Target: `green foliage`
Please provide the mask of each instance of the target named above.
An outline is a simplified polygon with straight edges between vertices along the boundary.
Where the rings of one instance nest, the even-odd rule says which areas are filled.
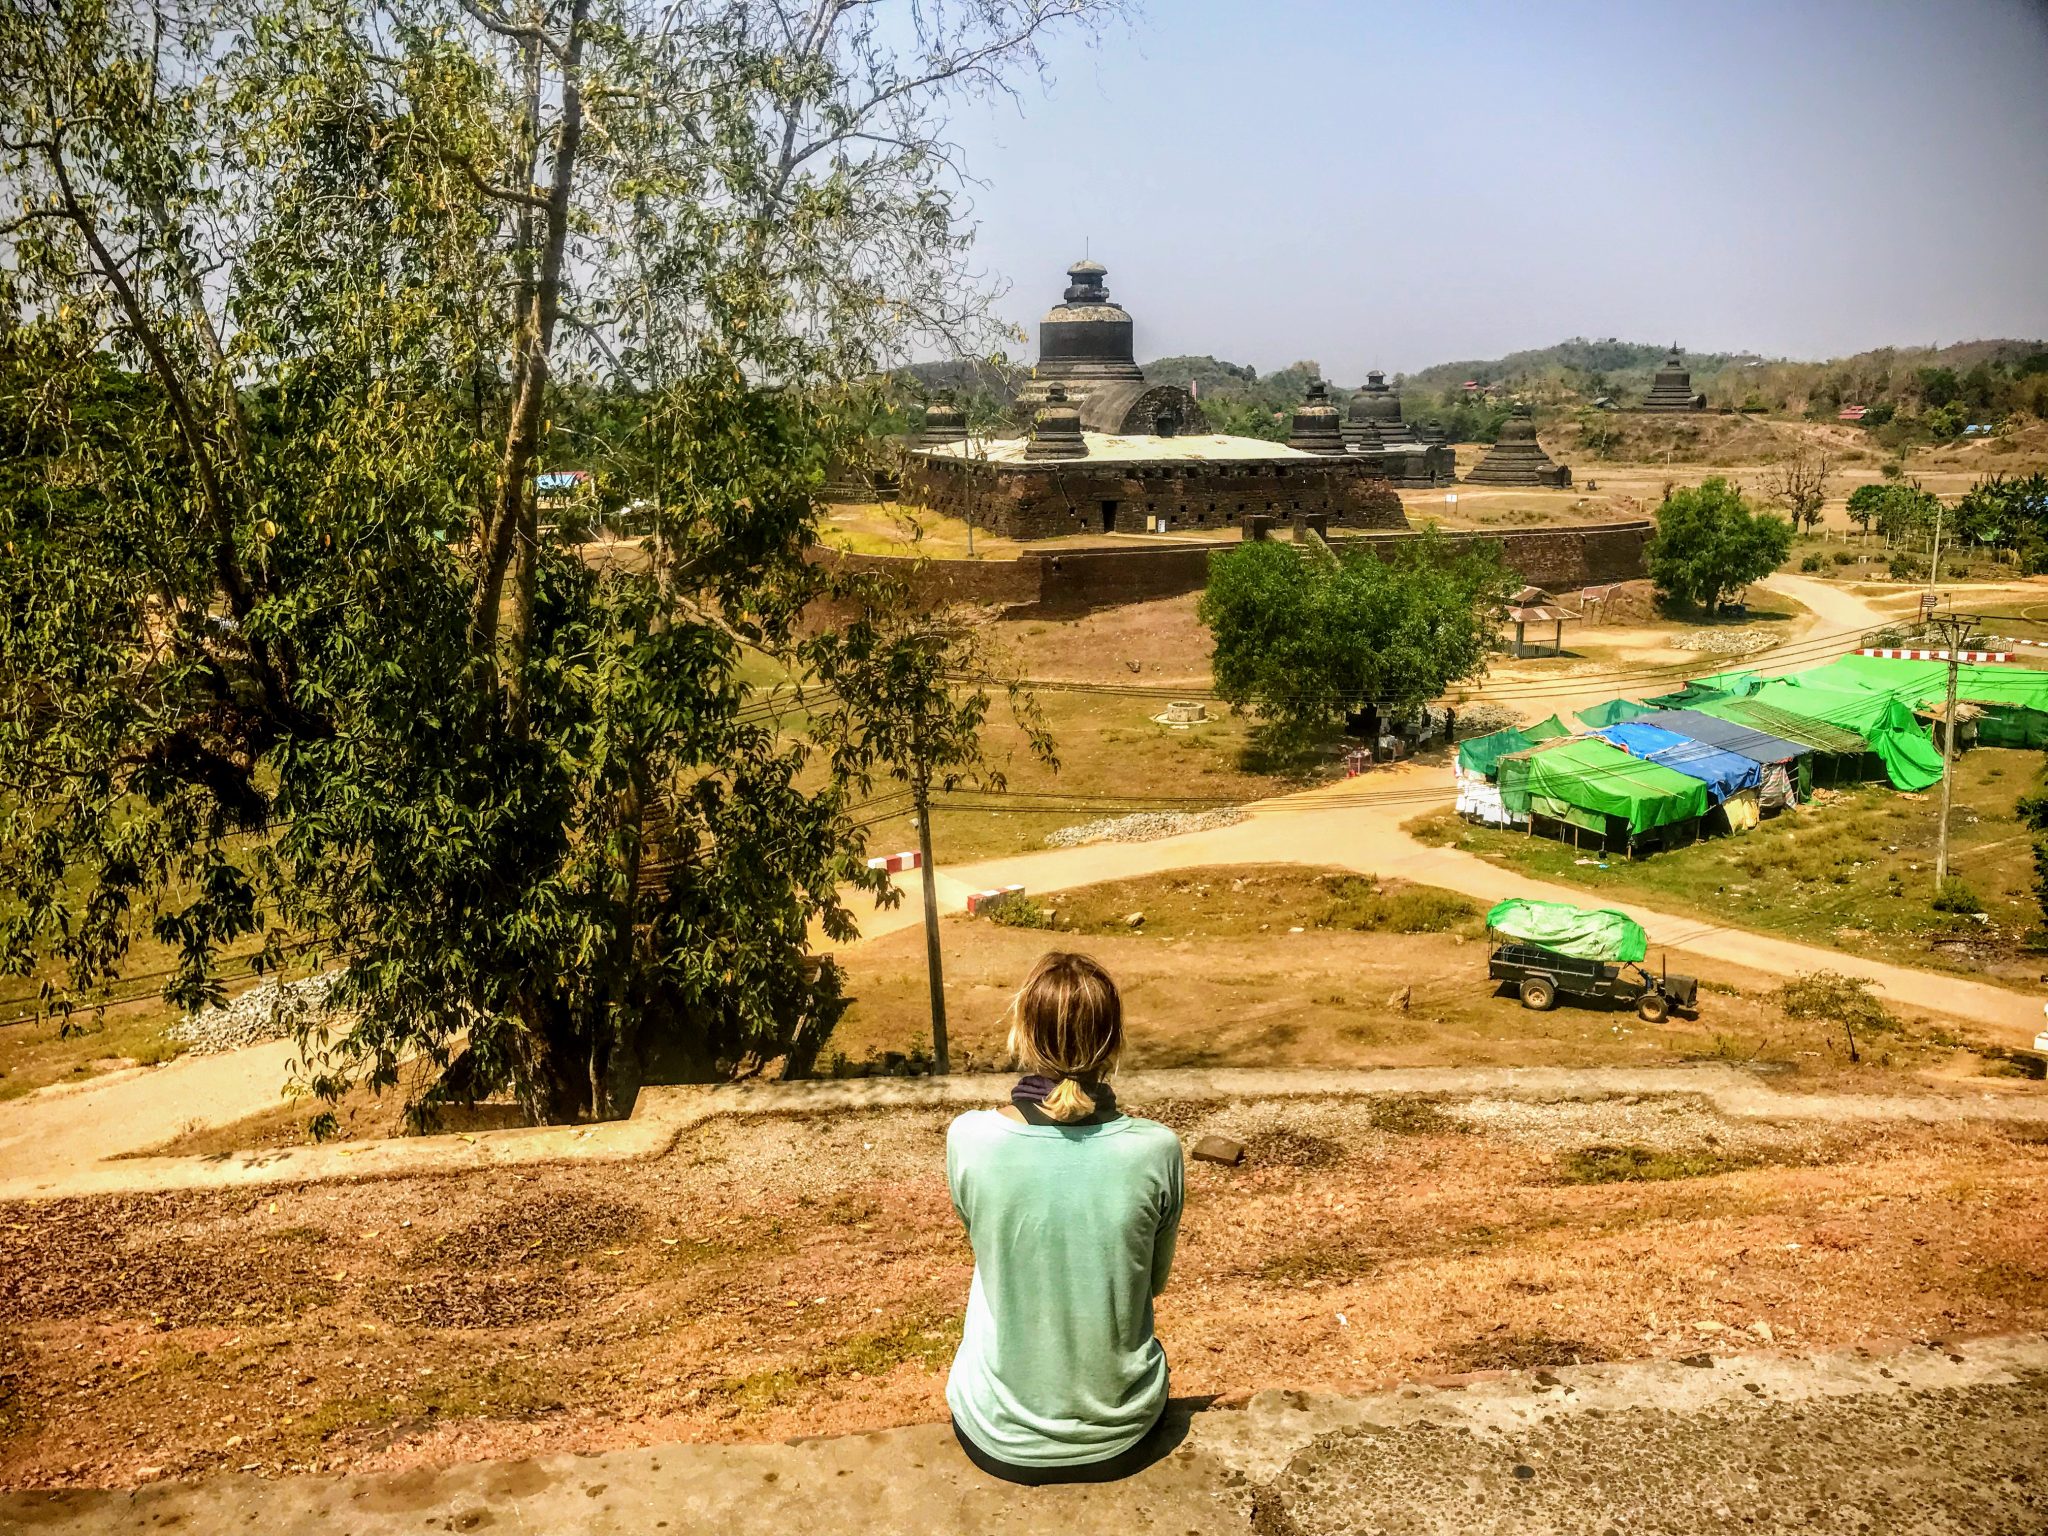
[[[999,897],[992,901],[984,903],[977,909],[977,915],[1000,926],[1037,930],[1049,930],[1055,926],[1055,914],[1025,894],[1019,893]]]
[[[1396,715],[1484,672],[1506,598],[1517,585],[1494,544],[1455,545],[1432,530],[1385,552],[1260,541],[1212,553],[1209,583],[1197,610],[1214,637],[1214,670],[1218,694],[1234,708],[1253,712],[1275,740],[1305,741],[1369,704]]]
[[[11,452],[0,476],[0,971],[50,976],[61,1002],[116,975],[140,931],[176,948],[175,1000],[218,998],[222,947],[259,941],[263,968],[346,966],[335,997],[355,1019],[338,1038],[306,1041],[311,1088],[393,1084],[403,1059],[426,1066],[425,1102],[510,1088],[542,1120],[622,1113],[645,1078],[809,1070],[843,1004],[835,971],[808,955],[809,933],[852,934],[842,883],[868,883],[852,800],[911,729],[871,673],[896,661],[888,621],[857,617],[823,660],[870,712],[829,741],[791,742],[742,677],[759,653],[801,673],[804,613],[823,581],[808,559],[822,470],[873,418],[873,400],[835,381],[872,376],[910,346],[909,315],[946,315],[954,343],[993,336],[968,277],[948,157],[933,136],[940,92],[1029,60],[1045,18],[1020,0],[913,22],[895,46],[834,11],[795,53],[769,8],[690,2],[655,13],[606,0],[533,0],[506,29],[488,3],[170,5],[139,13],[86,1],[0,11],[0,178],[30,211],[0,234],[0,439]],[[658,535],[638,568],[593,571],[538,535],[535,471],[565,462],[593,466],[606,501],[649,500]]]
[[[1675,491],[1656,509],[1657,531],[1646,550],[1649,575],[1660,593],[1676,603],[1713,613],[1725,598],[1780,567],[1790,553],[1794,530],[1786,519],[1752,508],[1736,487],[1721,477],[1712,477],[1699,486]]]
[[[1984,912],[1984,905],[1965,881],[1952,876],[1943,880],[1932,902],[1934,911],[1966,916]]]
[[[1851,1061],[1860,1059],[1856,1035],[1894,1032],[1900,1027],[1897,1018],[1871,994],[1875,983],[1867,979],[1828,971],[1802,973],[1780,986],[1774,999],[1789,1020],[1841,1024]]]
[[[1803,572],[1814,572],[1823,570],[1825,563],[1820,553],[1810,553],[1802,558],[1799,569]]]

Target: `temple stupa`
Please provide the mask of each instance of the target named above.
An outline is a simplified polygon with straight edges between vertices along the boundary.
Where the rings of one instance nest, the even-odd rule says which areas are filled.
[[[1399,391],[1388,385],[1381,370],[1371,370],[1365,385],[1353,395],[1344,416],[1342,433],[1349,450],[1369,459],[1394,486],[1421,488],[1450,484],[1456,479],[1453,452],[1445,445],[1427,443],[1403,418]]]
[[[1466,483],[1478,485],[1565,488],[1571,485],[1570,469],[1552,461],[1539,444],[1529,406],[1519,403],[1502,427],[1496,442],[1466,477]]]
[[[1069,283],[1060,302],[1044,316],[1039,329],[1039,358],[1031,379],[1018,391],[1018,403],[1026,413],[1046,401],[1053,385],[1058,384],[1078,409],[1085,431],[1116,434],[1170,436],[1206,430],[1206,423],[1189,391],[1177,385],[1149,385],[1134,356],[1134,329],[1131,314],[1108,297],[1104,265],[1084,259],[1067,268]]]
[[[1689,372],[1683,365],[1678,347],[1675,342],[1669,355],[1655,377],[1649,391],[1640,408],[1645,411],[1666,412],[1688,412],[1705,410],[1706,404],[1705,395],[1692,391]]]

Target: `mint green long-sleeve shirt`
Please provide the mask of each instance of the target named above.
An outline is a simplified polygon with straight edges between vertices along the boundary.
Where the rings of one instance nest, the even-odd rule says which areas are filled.
[[[998,1459],[1022,1466],[1073,1466],[1109,1459],[1140,1441],[1164,1408],[1169,1385],[1166,1355],[1154,1333],[1153,1298],[1164,1288],[1171,1266],[1183,1202],[1183,1162],[1178,1137],[1159,1123],[1127,1116],[1087,1126],[1033,1125],[987,1109],[961,1114],[947,1132],[949,1190],[975,1252],[975,1265],[962,1338],[946,1387],[953,1417],[977,1445]]]

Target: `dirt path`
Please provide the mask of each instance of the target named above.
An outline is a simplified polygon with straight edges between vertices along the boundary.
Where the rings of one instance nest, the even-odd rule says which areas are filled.
[[[1247,820],[1227,827],[1144,843],[1102,843],[1000,859],[944,870],[937,879],[942,910],[963,911],[968,892],[1017,883],[1036,893],[1205,865],[1288,863],[1331,866],[1441,886],[1488,903],[1513,896],[1583,903],[1585,891],[1521,876],[1460,850],[1422,845],[1402,830],[1402,822],[1453,799],[1445,768],[1439,765],[1405,764],[1331,786],[1254,805]],[[1653,943],[1783,977],[1824,969],[1865,977],[1878,984],[1893,1007],[1966,1017],[1993,1029],[2006,1045],[2027,1045],[2043,1022],[2043,999],[1962,978],[1905,967],[1624,903],[1616,904],[1648,930]],[[874,937],[923,920],[920,891],[910,884],[902,906],[862,916],[863,936]]]
[[[49,1088],[0,1105],[0,1183],[31,1174],[59,1177],[166,1141],[190,1129],[231,1123],[278,1105],[297,1046],[291,1041],[277,1041],[212,1056],[184,1056],[164,1065],[114,1073],[79,1084]]]

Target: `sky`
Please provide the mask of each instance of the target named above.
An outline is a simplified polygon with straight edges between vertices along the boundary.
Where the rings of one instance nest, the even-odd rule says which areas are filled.
[[[1198,352],[1269,370],[1311,357],[1337,382],[1591,336],[1798,358],[1990,337],[2048,337],[2048,0],[1855,0],[1462,3],[1456,0],[1150,0],[1145,12],[1092,45],[1072,36],[1049,47],[1047,82],[1026,82],[1019,101],[972,105],[955,114],[953,134],[966,153],[979,263],[1011,285],[1001,308],[1031,335],[1084,250],[1108,267],[1111,296],[1134,313],[1139,359]]]

